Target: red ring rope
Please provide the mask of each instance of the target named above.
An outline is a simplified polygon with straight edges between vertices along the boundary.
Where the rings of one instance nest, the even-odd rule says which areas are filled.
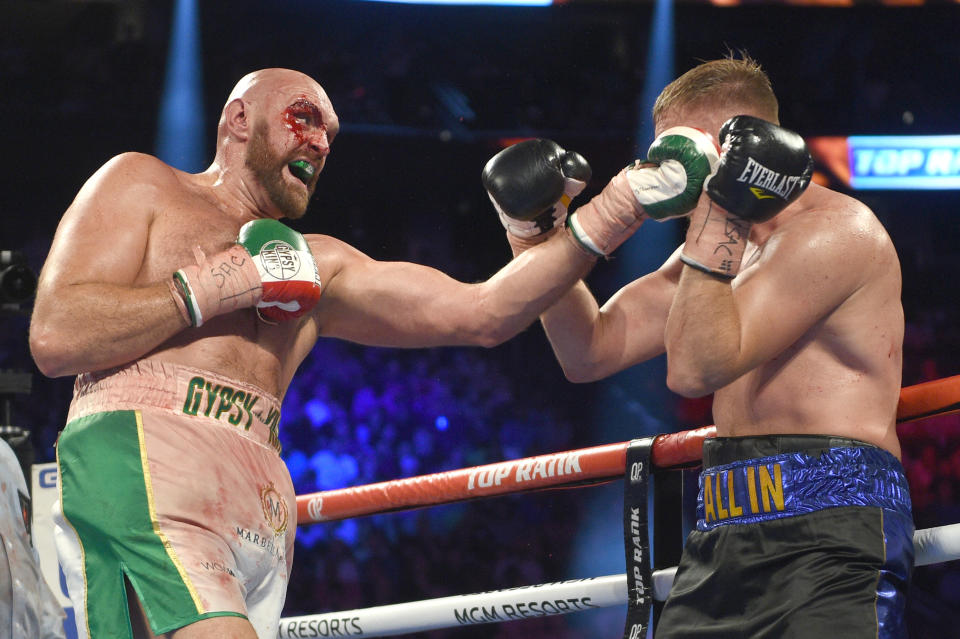
[[[605,481],[622,477],[625,470],[627,441],[588,448],[514,460],[432,474],[297,496],[298,523],[305,524],[450,503],[497,495],[512,494],[547,488]],[[897,411],[897,422],[902,423],[960,411],[960,375],[902,388]],[[652,462],[659,469],[700,462],[703,439],[715,436],[715,426],[705,426],[696,429],[657,436],[652,451]]]

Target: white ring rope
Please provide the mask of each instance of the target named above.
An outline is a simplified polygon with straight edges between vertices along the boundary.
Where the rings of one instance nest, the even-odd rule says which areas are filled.
[[[389,636],[443,628],[519,620],[614,606],[627,603],[626,574],[621,574],[441,598],[340,612],[285,618],[281,620],[279,636],[284,639],[298,637],[332,637],[336,636],[369,637]],[[675,568],[654,572],[654,592],[668,593]]]
[[[915,557],[914,566],[922,566],[960,559],[960,523],[950,524],[916,531],[914,535]]]
[[[609,575],[582,579],[433,599],[297,617],[286,617],[280,620],[280,637],[284,639],[296,637],[384,637],[422,631],[550,616],[627,604],[627,575]],[[913,566],[922,566],[960,559],[960,523],[917,530],[912,537],[916,554]],[[660,602],[666,599],[677,571],[676,567],[653,571],[653,598]]]
[[[281,620],[279,635],[281,639],[305,637],[382,637],[443,628],[520,620],[627,604],[626,574],[622,574],[522,587],[330,613],[285,618]],[[960,559],[960,523],[915,531],[914,535],[915,553],[915,567]],[[674,567],[653,572],[653,598],[659,601],[666,600],[676,572]]]

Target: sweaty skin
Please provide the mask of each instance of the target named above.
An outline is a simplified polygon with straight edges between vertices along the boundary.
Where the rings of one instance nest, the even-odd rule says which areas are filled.
[[[795,433],[842,435],[872,443],[901,456],[894,423],[901,381],[903,326],[900,265],[891,239],[871,211],[858,201],[815,184],[771,221],[752,226],[742,268],[732,284],[682,265],[676,251],[661,268],[625,286],[601,308],[581,281],[541,318],[559,362],[571,381],[589,381],[605,377],[667,350],[669,388],[690,397],[714,393],[713,415],[719,436]],[[734,107],[666,114],[656,125],[657,133],[676,125],[694,126],[717,135],[724,120],[739,114],[765,116]],[[693,225],[705,214],[712,202],[704,195],[690,218]]]
[[[304,215],[340,125],[325,91],[312,78],[291,70],[267,69],[247,75],[229,96],[219,125],[216,158],[207,170],[196,175],[179,171],[148,155],[128,152],[111,159],[88,180],[64,215],[39,279],[29,341],[37,367],[49,377],[108,369],[143,358],[209,370],[229,379],[252,384],[282,399],[294,373],[320,335],[380,346],[497,345],[522,330],[595,263],[561,236],[540,245],[483,282],[466,285],[428,267],[408,263],[376,261],[332,236],[306,235],[317,264],[322,290],[320,302],[311,313],[291,322],[267,323],[251,307],[214,317],[198,328],[189,328],[167,283],[181,266],[195,263],[195,249],[212,256],[234,244],[241,226],[254,218],[298,218]],[[177,637],[253,637],[253,628],[241,618],[219,617],[196,622],[171,634]]]
[[[668,386],[683,395],[696,396],[714,392],[714,419],[720,436],[795,433],[840,435],[872,443],[901,456],[894,423],[901,381],[904,324],[899,260],[889,235],[871,211],[858,201],[814,183],[794,203],[768,222],[752,226],[741,271],[732,286],[689,267],[684,268],[667,322]],[[680,115],[719,129],[722,119],[695,112]],[[694,227],[712,204],[705,195],[690,219]],[[669,118],[657,126],[671,126]]]
[[[316,260],[323,292],[314,312],[300,320],[273,325],[262,322],[251,308],[211,319],[200,328],[187,330],[165,284],[173,271],[193,261],[196,245],[208,256],[233,245],[241,224],[260,217],[300,217],[305,210],[340,124],[322,87],[308,77],[289,70],[270,70],[246,85],[242,82],[229,98],[220,127],[217,158],[209,169],[199,174],[183,173],[146,154],[126,153],[111,160],[88,181],[64,216],[41,275],[31,333],[31,345],[37,365],[48,375],[59,376],[109,368],[143,357],[214,370],[223,375],[255,384],[282,397],[294,372],[320,334],[371,344],[406,347],[460,344],[495,345],[526,327],[544,306],[594,263],[559,238],[537,248],[540,258],[515,261],[485,282],[467,285],[421,265],[376,261],[332,236],[306,235]],[[316,169],[311,181],[304,183],[288,165],[305,160]]]

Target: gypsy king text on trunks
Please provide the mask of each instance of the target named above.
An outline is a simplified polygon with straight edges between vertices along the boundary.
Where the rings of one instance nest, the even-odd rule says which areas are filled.
[[[278,433],[279,427],[280,411],[271,405],[266,416],[255,407],[261,397],[251,392],[233,388],[224,384],[216,384],[206,380],[202,377],[196,376],[189,381],[186,390],[186,395],[182,410],[185,415],[211,417],[218,420],[224,420],[249,432],[255,418],[261,423],[267,425],[270,431],[269,444],[279,452],[280,448]]]

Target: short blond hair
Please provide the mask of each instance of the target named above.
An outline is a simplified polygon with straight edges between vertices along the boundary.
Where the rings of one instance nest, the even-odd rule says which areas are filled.
[[[667,113],[680,113],[698,109],[721,109],[735,111],[754,111],[771,122],[778,123],[778,104],[769,77],[759,64],[745,52],[740,52],[738,56],[731,52],[728,56],[720,59],[703,62],[683,74],[665,87],[657,99],[653,108],[653,122],[658,125]]]

